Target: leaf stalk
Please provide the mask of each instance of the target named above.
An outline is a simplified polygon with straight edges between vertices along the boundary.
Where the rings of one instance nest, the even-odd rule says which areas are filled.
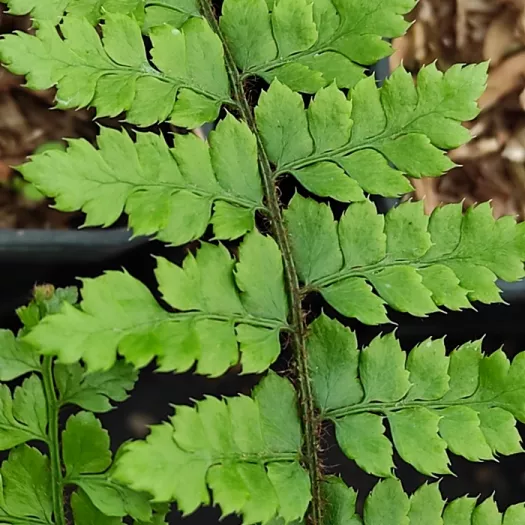
[[[284,266],[284,275],[289,297],[291,324],[291,345],[294,355],[300,412],[303,429],[305,455],[304,459],[311,480],[312,498],[308,519],[312,525],[322,525],[321,471],[320,467],[318,432],[321,425],[315,409],[313,394],[309,374],[306,344],[307,327],[303,317],[301,288],[292,255],[291,245],[285,225],[273,171],[256,125],[255,119],[244,89],[244,84],[227,43],[218,23],[211,0],[199,0],[201,11],[212,28],[221,39],[224,49],[226,66],[234,96],[239,108],[240,113],[257,139],[259,156],[259,163],[273,234],[282,254]]]
[[[63,486],[64,482],[62,473],[61,462],[59,428],[59,412],[60,406],[57,398],[53,372],[53,358],[49,356],[45,356],[43,363],[43,384],[47,410],[48,424],[48,441],[51,470],[51,483],[54,519],[57,525],[66,525],[64,507]]]

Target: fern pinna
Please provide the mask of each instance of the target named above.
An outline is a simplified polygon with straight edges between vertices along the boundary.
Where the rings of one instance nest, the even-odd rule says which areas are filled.
[[[443,74],[433,64],[422,69],[415,80],[401,67],[379,88],[365,68],[392,52],[387,40],[403,34],[409,25],[404,18],[416,0],[225,0],[214,5],[211,0],[8,0],[11,13],[32,15],[34,32],[6,35],[0,42],[0,59],[11,72],[25,76],[30,89],[57,88],[57,108],[94,107],[98,116],[121,117],[132,132],[101,127],[96,144],[70,139],[67,150],[45,150],[20,167],[22,174],[63,211],[84,211],[87,226],[111,226],[125,211],[134,234],[151,236],[176,247],[197,240],[180,265],[158,257],[155,274],[163,304],[141,283],[123,270],[83,281],[80,304],[63,291],[38,296],[20,314],[25,327],[17,337],[4,331],[0,356],[2,381],[31,374],[13,394],[3,386],[2,447],[14,449],[2,466],[1,520],[15,524],[65,524],[72,514],[75,524],[119,524],[128,515],[138,523],[163,523],[170,502],[187,515],[205,503],[219,506],[223,514],[240,514],[243,523],[337,525],[516,525],[525,523],[525,505],[515,505],[501,514],[492,498],[482,501],[466,497],[445,503],[437,483],[426,484],[408,496],[395,476],[394,452],[425,476],[450,474],[449,452],[477,462],[522,452],[516,421],[525,422],[525,354],[518,354],[511,363],[501,351],[485,356],[479,342],[468,343],[447,354],[442,340],[427,340],[406,354],[392,333],[379,336],[360,350],[354,333],[333,317],[303,310],[303,300],[316,292],[343,318],[371,325],[389,323],[389,308],[422,317],[438,311],[470,308],[472,302],[501,303],[497,280],[516,281],[524,277],[525,229],[512,218],[494,219],[489,206],[443,206],[427,217],[421,203],[404,202],[382,216],[369,196],[399,197],[411,191],[410,178],[439,176],[454,166],[445,153],[470,140],[463,123],[478,116],[477,101],[485,86],[487,65],[455,65]],[[176,408],[170,421],[152,427],[147,439],[126,443],[112,462],[107,437],[94,414],[125,398],[138,370],[153,361],[162,372],[188,371],[216,378],[237,364],[243,373],[263,374],[251,397],[207,398]],[[358,514],[355,491],[322,469],[319,434],[324,421],[332,421],[340,449],[364,471],[381,478]],[[207,141],[181,131],[170,136],[145,129],[161,122],[191,130],[211,121],[217,122]],[[271,370],[285,343],[293,352],[293,373],[287,378]],[[57,410],[64,404],[75,404],[85,410],[69,417],[61,436]],[[46,442],[50,459],[25,443],[34,440]],[[296,183],[295,196],[281,196],[281,181]],[[263,86],[257,100],[253,86]]]

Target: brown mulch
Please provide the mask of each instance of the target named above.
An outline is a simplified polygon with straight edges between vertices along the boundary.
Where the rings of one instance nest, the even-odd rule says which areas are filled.
[[[28,90],[23,86],[24,79],[15,76],[0,67],[0,228],[52,228],[64,229],[70,226],[73,215],[59,212],[49,207],[49,201],[26,198],[25,194],[20,188],[20,176],[10,167],[20,165],[41,145],[51,142],[61,141],[65,138],[84,137],[92,138],[97,133],[88,111],[61,111],[52,109],[54,91],[36,92]],[[29,30],[27,18],[13,17],[0,12],[0,34],[18,30]]]
[[[491,201],[496,216],[517,215],[521,220],[525,220],[525,0],[421,0],[412,17],[416,20],[406,36],[394,41],[395,52],[391,59],[392,69],[402,62],[415,75],[421,66],[436,61],[442,71],[456,63],[474,63],[490,59],[490,67],[487,91],[480,100],[481,114],[474,122],[467,124],[474,138],[470,143],[450,153],[451,159],[462,166],[437,179],[423,179],[415,181],[415,197],[419,199],[425,197],[426,207],[429,211],[440,203],[461,202],[468,206],[476,202]]]

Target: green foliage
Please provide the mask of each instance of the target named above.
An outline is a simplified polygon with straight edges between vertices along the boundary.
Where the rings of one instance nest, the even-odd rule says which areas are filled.
[[[108,433],[102,428],[101,424],[91,412],[79,412],[68,419],[62,435],[62,456],[65,468],[65,478],[64,483],[74,485],[80,488],[97,510],[105,516],[116,517],[122,517],[129,515],[138,520],[149,521],[151,514],[151,508],[147,498],[142,494],[134,491],[127,487],[114,482],[108,475],[108,471],[112,463],[112,457],[109,447],[110,443]]]
[[[108,474],[112,464],[109,436],[92,412],[77,412],[68,418],[60,440],[57,430],[61,409],[67,405],[78,405],[94,412],[106,412],[112,408],[110,401],[124,401],[138,376],[133,368],[120,362],[106,372],[86,376],[81,365],[61,365],[39,355],[33,347],[9,331],[3,329],[0,333],[0,351],[1,381],[8,381],[26,377],[12,392],[6,383],[0,384],[0,450],[10,450],[8,457],[0,466],[0,522],[17,524],[61,524],[61,511],[57,511],[64,503],[54,495],[77,487],[71,498],[76,525],[95,523],[122,524],[122,517],[129,516],[148,523],[152,516],[151,504],[145,495],[113,481]],[[42,318],[57,310],[62,301],[70,305],[76,301],[76,289],[55,290],[47,285],[35,289],[35,300],[17,312],[25,327],[21,334],[38,325]],[[65,478],[61,474],[61,457],[64,465]],[[26,443],[39,443],[38,449]],[[41,446],[47,447],[47,453],[41,453]]]
[[[270,82],[276,78],[296,91],[312,93],[335,81],[340,88],[351,88],[365,76],[363,65],[372,64],[391,53],[391,46],[383,39],[402,35],[409,25],[402,17],[415,6],[415,0],[315,0],[225,0],[219,25],[244,78],[255,74]]]
[[[56,363],[54,370],[59,402],[63,406],[69,404],[76,405],[86,410],[97,413],[104,413],[113,409],[112,401],[119,402],[125,401],[137,378],[137,373],[132,367],[127,365],[122,361],[117,361],[113,367],[106,371],[93,374],[87,374],[83,366],[78,363],[67,365]]]
[[[97,116],[115,116],[125,111],[128,122],[144,127],[167,120],[178,126],[197,127],[216,118],[222,103],[229,100],[229,84],[223,58],[223,50],[219,40],[203,19],[191,18],[179,29],[166,25],[153,28],[148,34],[151,42],[151,64],[147,56],[139,25],[133,17],[117,13],[107,13],[104,19],[101,38],[87,19],[70,15],[65,17],[57,29],[48,21],[41,22],[35,36],[24,33],[9,34],[0,41],[0,59],[12,73],[26,75],[28,87],[36,90],[57,86],[56,105],[62,109],[92,106],[97,109]],[[178,55],[183,54],[185,59],[174,58],[174,52]]]
[[[422,317],[442,309],[470,309],[472,302],[502,302],[495,280],[516,281],[524,276],[525,230],[510,217],[495,220],[488,204],[464,210],[458,205],[443,206],[427,217],[421,203],[403,203],[382,216],[366,194],[398,197],[412,190],[409,177],[437,177],[454,166],[445,153],[467,142],[471,134],[461,124],[478,116],[477,99],[485,88],[487,65],[455,65],[443,74],[433,64],[420,70],[416,81],[401,67],[379,88],[364,68],[391,52],[387,40],[405,32],[414,0],[176,0],[8,0],[10,11],[33,16],[35,32],[6,35],[0,41],[0,61],[13,73],[25,76],[30,89],[57,88],[57,108],[94,107],[97,115],[127,120],[126,132],[101,127],[96,146],[84,140],[70,140],[67,150],[40,151],[19,169],[26,179],[64,211],[83,211],[86,226],[111,226],[126,212],[134,235],[153,236],[169,245],[191,244],[181,265],[159,257],[155,271],[160,299],[126,271],[111,271],[98,278],[84,280],[80,305],[75,289],[35,288],[33,302],[17,311],[23,326],[18,335],[0,331],[0,381],[19,380],[16,389],[0,384],[0,450],[11,450],[0,468],[0,521],[20,525],[66,525],[71,515],[75,525],[122,525],[125,520],[164,525],[172,501],[187,515],[203,504],[218,504],[223,515],[240,514],[244,524],[299,525],[520,525],[525,521],[525,506],[513,506],[502,516],[491,498],[479,504],[465,497],[446,504],[436,485],[424,485],[410,497],[393,477],[393,451],[423,474],[449,474],[448,451],[476,462],[522,452],[515,420],[525,422],[524,353],[509,361],[502,351],[483,356],[480,342],[466,344],[447,355],[443,341],[428,340],[405,354],[393,334],[378,337],[360,351],[354,333],[325,315],[306,315],[309,294],[317,292],[339,313],[367,324],[388,323],[387,307]],[[156,359],[159,371],[221,376],[233,368],[244,373],[267,373],[249,396],[200,399],[191,406],[178,406],[169,422],[153,426],[147,439],[128,442],[113,458],[109,437],[94,413],[105,413],[129,395],[140,369]],[[356,493],[338,478],[326,477],[319,457],[323,419],[333,421],[340,449],[366,471],[383,478],[365,501],[362,517],[356,512]],[[280,180],[292,176],[310,194],[349,204],[336,219],[329,204],[298,195],[281,199]],[[191,130],[208,122],[218,123],[206,142],[181,130],[168,137],[169,124]],[[279,357],[282,342],[290,351],[290,380],[268,370]],[[258,98],[254,75],[270,85]]]
[[[384,304],[419,317],[438,311],[441,305],[454,311],[470,307],[470,301],[489,303],[501,302],[496,277],[512,283],[524,277],[523,261],[525,254],[523,250],[524,228],[511,217],[505,217],[495,220],[488,203],[471,208],[464,215],[459,204],[447,205],[436,209],[429,218],[425,213],[422,202],[402,204],[392,209],[384,216],[378,213],[374,205],[367,200],[350,205],[337,223],[329,206],[295,195],[285,215],[299,276],[308,289],[319,290],[328,303],[345,316],[354,317],[367,324],[380,324],[388,321]],[[312,238],[321,239],[316,243],[311,243]]]
[[[144,30],[167,23],[173,27],[180,28],[189,18],[200,16],[195,0],[62,0],[7,0],[7,5],[11,14],[18,15],[24,15],[29,14],[37,24],[42,21],[47,21],[56,24],[61,21],[65,13],[86,18],[90,23],[95,24],[107,13],[132,14],[141,22]]]
[[[397,69],[381,88],[376,87],[373,77],[362,80],[348,93],[348,98],[333,84],[318,91],[306,111],[302,97],[278,81],[274,81],[267,92],[262,94],[256,109],[257,125],[270,160],[276,165],[279,173],[291,173],[309,191],[322,197],[330,197],[343,202],[359,201],[365,198],[363,192],[393,197],[412,191],[412,187],[404,175],[415,177],[440,176],[455,165],[441,151],[456,148],[470,140],[470,134],[460,123],[474,118],[480,113],[475,102],[485,88],[487,64],[463,67],[455,65],[442,75],[433,64],[421,69],[415,87],[410,75],[402,68]]]
[[[67,152],[52,150],[37,155],[20,169],[26,179],[47,195],[55,198],[57,209],[64,211],[84,210],[86,217],[85,226],[112,225],[125,210],[129,217],[129,224],[136,235],[156,235],[158,239],[171,244],[178,245],[200,238],[211,221],[217,239],[231,239],[239,237],[254,228],[254,210],[261,208],[263,195],[257,164],[256,140],[246,125],[230,115],[220,123],[210,137],[210,146],[192,134],[175,136],[175,147],[170,149],[162,137],[153,133],[137,133],[134,143],[128,133],[102,127],[97,140],[98,150],[83,139],[70,140]]]
[[[275,516],[282,517],[287,523],[303,516],[310,500],[309,479],[299,462],[302,438],[294,391],[289,381],[270,373],[255,390],[252,398],[241,396],[221,401],[211,397],[197,403],[195,408],[179,406],[170,422],[153,427],[150,435],[145,442],[129,443],[119,457],[113,477],[137,490],[150,492],[156,501],[176,501],[184,514],[192,512],[202,504],[209,504],[209,486],[215,503],[221,507],[223,516],[234,512],[244,515],[244,523],[266,523]],[[281,408],[275,412],[276,403]]]
[[[437,483],[423,485],[411,496],[405,493],[399,481],[391,479],[378,483],[367,498],[364,504],[363,520],[354,514],[356,495],[353,490],[345,487],[343,482],[337,478],[329,478],[325,488],[331,506],[326,519],[326,525],[444,525],[491,524],[517,525],[525,519],[525,506],[521,504],[510,506],[504,514],[500,513],[494,500],[490,498],[478,504],[475,498],[463,497],[448,503],[442,497]]]
[[[57,355],[62,363],[73,363],[83,358],[90,370],[108,370],[115,364],[117,352],[139,369],[157,357],[160,371],[186,371],[197,362],[197,373],[218,377],[240,361],[246,374],[264,371],[277,359],[280,351],[279,331],[287,326],[287,303],[284,289],[282,259],[274,241],[254,231],[245,237],[240,247],[238,263],[234,261],[224,246],[203,243],[195,255],[189,254],[180,267],[162,258],[158,259],[156,276],[163,299],[178,312],[170,313],[162,308],[143,284],[125,272],[108,272],[102,277],[84,280],[80,309],[65,303],[59,314],[47,317],[24,338],[47,355]],[[64,337],[69,340],[64,346]]]
[[[358,351],[355,335],[338,322],[322,315],[311,326],[308,348],[314,397],[323,417],[335,422],[337,439],[344,453],[366,471],[380,477],[391,476],[393,468],[393,446],[385,434],[384,420],[388,422],[395,447],[402,459],[426,475],[450,473],[446,449],[471,461],[494,459],[494,454],[509,455],[522,452],[520,435],[515,428],[515,419],[525,422],[525,353],[518,354],[510,364],[502,350],[486,356],[481,353],[481,342],[467,343],[447,356],[443,340],[427,340],[405,355],[393,334],[377,337],[362,351]]]

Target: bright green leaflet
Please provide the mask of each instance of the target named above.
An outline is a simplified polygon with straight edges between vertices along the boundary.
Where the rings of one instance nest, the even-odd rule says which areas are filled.
[[[481,342],[467,343],[446,356],[444,340],[428,340],[406,354],[392,334],[377,337],[363,350],[358,350],[355,335],[337,321],[322,315],[312,325],[308,345],[312,384],[317,405],[323,416],[335,423],[337,440],[345,454],[367,472],[380,477],[393,476],[393,448],[397,450],[402,459],[424,474],[450,474],[446,449],[471,461],[489,460],[500,454],[509,455],[522,452],[520,436],[515,427],[515,419],[525,422],[525,352],[517,355],[510,364],[502,350],[487,356],[481,353]],[[390,426],[393,443],[385,435],[385,422]]]
[[[277,358],[280,352],[279,331],[286,327],[287,308],[281,256],[273,240],[253,231],[244,238],[240,247],[239,260],[236,264],[224,246],[203,243],[195,255],[189,254],[181,267],[159,257],[156,273],[162,298],[179,313],[169,313],[160,306],[145,286],[126,272],[109,272],[98,278],[84,280],[80,310],[66,303],[59,314],[48,316],[24,338],[45,354],[58,356],[62,363],[73,363],[83,358],[89,370],[105,370],[114,365],[118,353],[139,369],[157,357],[161,371],[186,371],[197,362],[197,373],[218,377],[240,360],[245,374],[265,371]],[[67,346],[62,343],[65,333],[69,341]]]
[[[305,110],[302,97],[278,81],[274,81],[266,93],[262,94],[256,109],[257,125],[270,160],[276,165],[277,174],[291,173],[307,189],[317,195],[347,202],[363,200],[365,192],[394,198],[413,190],[406,176],[417,177],[439,176],[454,166],[443,151],[458,147],[470,140],[470,133],[460,123],[474,118],[480,113],[475,101],[483,92],[487,76],[487,64],[472,66],[453,66],[443,75],[433,64],[419,70],[416,88],[410,74],[399,67],[379,89],[372,78],[360,81],[347,97],[333,84],[319,91]]]
[[[147,31],[152,27],[166,23],[179,29],[189,18],[200,16],[195,0],[7,0],[7,5],[11,14],[20,15],[30,14],[38,26],[39,21],[47,21],[57,24],[61,21],[65,13],[88,19],[92,24],[96,24],[106,13],[132,14],[142,22],[143,30]]]
[[[296,91],[312,93],[334,81],[341,88],[352,88],[357,82],[365,77],[365,67],[391,54],[391,46],[385,39],[403,35],[409,24],[402,17],[415,6],[415,0],[294,0],[225,0],[220,19],[220,27],[243,78],[256,75],[270,82],[276,78]]]
[[[144,441],[138,441],[127,445],[117,461],[114,477],[137,490],[146,491],[153,495],[156,501],[176,501],[183,513],[190,513],[201,505],[210,503],[208,486],[212,493],[214,503],[221,507],[223,515],[235,512],[243,515],[244,523],[265,523],[274,517],[282,517],[287,523],[304,516],[310,500],[309,477],[299,463],[302,438],[294,391],[289,381],[270,372],[256,388],[251,398],[243,396],[220,400],[210,397],[196,403],[196,407],[178,406],[170,422],[152,427],[151,435]],[[277,403],[280,411],[274,410]]]
[[[116,13],[105,15],[101,38],[86,19],[70,15],[65,17],[60,25],[61,36],[51,22],[42,20],[35,36],[24,33],[8,34],[0,43],[0,61],[13,73],[26,76],[30,89],[44,89],[57,86],[56,107],[63,109],[91,106],[97,108],[97,116],[115,116],[125,111],[127,121],[142,127],[168,120],[178,126],[193,128],[216,119],[222,104],[229,101],[229,82],[224,64],[223,49],[218,38],[203,19],[191,18],[179,30],[167,25],[153,28],[149,34],[152,45],[151,64],[147,57],[139,25],[132,17]]]
[[[211,134],[208,144],[192,134],[175,136],[175,147],[170,149],[162,137],[153,133],[137,133],[134,141],[124,132],[102,127],[98,139],[98,150],[83,139],[70,140],[67,151],[51,150],[37,155],[19,169],[25,178],[47,195],[55,198],[57,209],[64,211],[83,211],[86,215],[85,226],[109,226],[119,219],[124,210],[129,216],[129,225],[135,235],[153,235],[167,243],[178,245],[200,238],[211,222],[217,239],[234,239],[253,229],[255,209],[262,208],[263,194],[257,164],[256,140],[246,125],[228,115]]]
[[[422,202],[400,204],[384,216],[378,213],[374,205],[368,200],[350,205],[337,223],[328,206],[296,195],[285,214],[299,276],[308,290],[319,290],[327,302],[345,316],[354,317],[366,324],[379,324],[388,322],[385,303],[397,310],[421,317],[439,311],[442,306],[454,310],[471,307],[470,301],[489,303],[502,302],[496,282],[496,277],[511,283],[524,277],[523,261],[525,256],[523,247],[525,228],[511,217],[505,217],[495,220],[488,202],[470,209],[463,215],[460,204],[447,205],[436,209],[430,217],[425,215]],[[320,239],[313,244],[311,238]]]

